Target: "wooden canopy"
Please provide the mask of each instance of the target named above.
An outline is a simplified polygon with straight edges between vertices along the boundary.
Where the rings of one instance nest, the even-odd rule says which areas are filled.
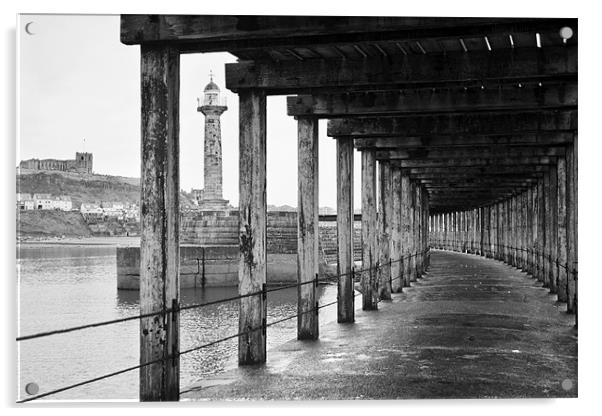
[[[261,90],[266,94],[288,94],[288,115],[299,117],[329,118],[328,136],[353,139],[357,150],[376,149],[377,159],[394,161],[427,188],[432,212],[474,208],[499,201],[522,190],[561,157],[577,131],[577,19],[384,17],[123,15],[121,19],[121,41],[126,44],[172,44],[182,53],[226,51],[236,56],[240,62],[226,65],[226,86],[233,91]]]

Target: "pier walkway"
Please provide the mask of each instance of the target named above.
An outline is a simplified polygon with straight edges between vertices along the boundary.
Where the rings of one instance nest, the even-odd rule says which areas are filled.
[[[556,297],[529,275],[501,262],[469,254],[432,250],[430,270],[402,293],[393,294],[393,300],[380,302],[378,311],[357,311],[355,324],[328,323],[320,327],[320,339],[316,341],[291,341],[269,351],[266,365],[238,367],[200,382],[182,396],[180,400],[203,400],[374,399],[463,398],[577,397],[577,331],[574,327],[574,317],[566,313],[566,304],[556,302]]]

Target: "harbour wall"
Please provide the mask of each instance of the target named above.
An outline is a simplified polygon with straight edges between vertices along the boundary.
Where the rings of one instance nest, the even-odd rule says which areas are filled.
[[[184,212],[181,217],[180,232],[180,288],[236,286],[238,282],[239,249],[238,242],[238,211],[230,212]],[[267,231],[267,284],[281,284],[297,281],[297,212],[268,212]],[[140,247],[117,247],[117,289],[132,290],[139,290]],[[336,222],[322,220],[319,225],[320,242],[319,246],[320,260],[320,275],[336,275]],[[361,255],[360,222],[355,223],[355,255],[357,261]]]

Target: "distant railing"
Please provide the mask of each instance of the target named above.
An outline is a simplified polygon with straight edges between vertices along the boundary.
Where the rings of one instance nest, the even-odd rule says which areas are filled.
[[[183,306],[175,304],[170,308],[159,311],[111,320],[43,332],[17,337],[15,341],[19,342],[93,328],[110,325],[157,316],[164,316],[171,313],[179,314],[180,312],[238,300],[255,296],[261,296],[267,299],[267,294],[274,292],[311,284],[316,285],[323,282],[335,283],[342,277],[351,275],[353,281],[357,282],[358,276],[367,271],[373,270],[378,271],[381,267],[401,262],[402,266],[404,261],[422,255],[427,255],[430,250],[427,246],[426,250],[405,255],[396,260],[390,260],[383,265],[377,262],[375,266],[358,270],[352,267],[352,271],[321,279],[317,273],[315,279],[308,281],[286,285],[268,289],[267,284],[263,284],[262,290],[218,300]],[[310,313],[317,313],[319,310],[338,303],[338,299],[300,313],[290,315],[272,322],[264,321],[263,325],[216,340],[187,349],[165,357],[129,367],[77,383],[66,386],[17,401],[17,403],[24,403],[59,393],[132,371],[154,364],[171,360],[180,356],[209,347],[213,345],[256,332],[297,317]],[[389,284],[396,280],[404,278],[404,267],[400,267],[399,275],[389,280]],[[360,296],[361,292],[357,291],[354,297]]]
[[[541,261],[533,262],[534,257],[547,261],[551,265],[564,269],[568,275],[570,274],[576,282],[578,273],[577,266],[578,262],[574,261],[571,267],[568,262],[562,263],[559,258],[555,257],[550,254],[543,251],[531,248],[516,247],[508,245],[493,243],[484,243],[481,250],[481,243],[476,240],[431,239],[430,244],[432,248],[451,251],[474,252],[487,256],[504,260],[508,257],[520,266],[524,263],[525,269],[543,272],[544,268]],[[526,253],[526,258],[522,259],[518,256],[518,252]]]

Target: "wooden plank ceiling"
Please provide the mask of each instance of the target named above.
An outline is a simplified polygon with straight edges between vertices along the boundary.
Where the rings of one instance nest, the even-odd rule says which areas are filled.
[[[577,19],[382,17],[257,16],[173,16],[125,15],[121,19],[121,40],[127,44],[177,43],[182,53],[226,51],[236,56],[240,62],[226,65],[226,87],[236,92],[248,88],[259,88],[270,94],[288,94],[288,114],[297,117],[317,117],[329,119],[328,136],[354,140],[356,148],[376,150],[378,159],[389,159],[427,187],[432,212],[473,208],[498,201],[532,186],[549,169],[554,167],[577,132]],[[561,36],[561,28],[571,28],[570,38]]]

